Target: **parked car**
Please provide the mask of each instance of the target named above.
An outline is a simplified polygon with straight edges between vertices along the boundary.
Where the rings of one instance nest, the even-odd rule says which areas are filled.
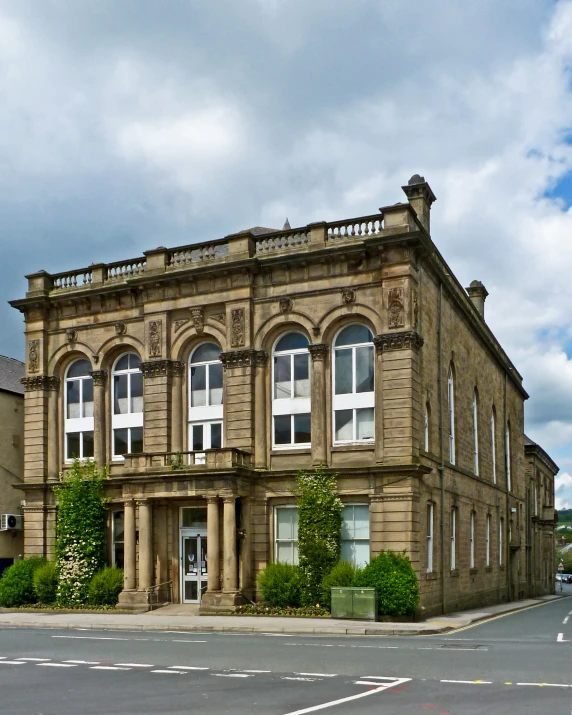
[[[557,573],[555,577],[557,582],[563,581],[561,582],[563,583],[572,583],[572,574]]]

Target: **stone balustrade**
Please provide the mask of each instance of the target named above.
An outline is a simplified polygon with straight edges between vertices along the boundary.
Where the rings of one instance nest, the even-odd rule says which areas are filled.
[[[126,455],[122,471],[123,475],[132,473],[137,474],[167,470],[177,472],[219,470],[242,468],[249,469],[253,466],[250,453],[234,448],[224,448],[201,451],[144,453]]]

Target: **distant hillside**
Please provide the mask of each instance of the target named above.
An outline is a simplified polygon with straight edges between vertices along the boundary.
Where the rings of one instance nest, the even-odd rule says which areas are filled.
[[[559,523],[563,523],[572,522],[572,509],[561,509],[563,510],[558,510],[558,521]]]

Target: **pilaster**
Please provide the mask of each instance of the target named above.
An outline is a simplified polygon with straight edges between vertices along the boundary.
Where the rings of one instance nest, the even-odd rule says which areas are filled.
[[[308,347],[312,360],[311,391],[311,428],[312,462],[313,466],[327,465],[327,429],[326,398],[326,363],[330,347],[326,344],[313,344]]]

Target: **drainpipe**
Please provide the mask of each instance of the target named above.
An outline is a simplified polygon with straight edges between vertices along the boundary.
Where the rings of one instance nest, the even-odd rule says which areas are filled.
[[[440,463],[439,467],[441,499],[440,520],[441,548],[441,582],[442,604],[442,612],[446,614],[445,562],[445,505],[444,462],[444,436],[443,421],[444,417],[443,398],[443,372],[442,349],[442,317],[443,285],[440,281],[439,292],[438,338],[438,381],[439,403],[439,423],[440,445]]]

